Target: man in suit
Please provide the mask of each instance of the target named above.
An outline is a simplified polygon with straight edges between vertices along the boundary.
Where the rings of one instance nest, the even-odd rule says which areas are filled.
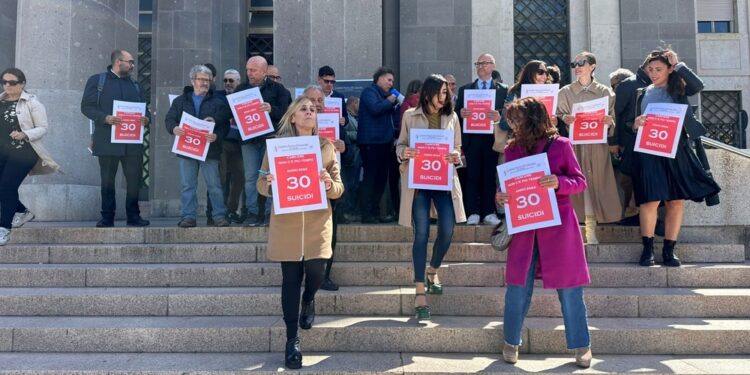
[[[466,175],[465,186],[463,186],[467,218],[467,225],[478,225],[481,219],[484,224],[495,225],[501,221],[497,217],[494,199],[496,188],[496,167],[499,153],[493,150],[493,146],[498,136],[502,136],[503,132],[499,130],[500,113],[507,93],[507,86],[493,80],[492,73],[495,68],[495,58],[489,54],[481,54],[474,64],[476,68],[478,78],[473,82],[459,88],[456,104],[456,111],[461,121],[470,116],[470,111],[464,107],[464,90],[472,89],[495,90],[495,109],[487,112],[487,116],[492,122],[494,134],[462,134],[462,147],[466,160]]]

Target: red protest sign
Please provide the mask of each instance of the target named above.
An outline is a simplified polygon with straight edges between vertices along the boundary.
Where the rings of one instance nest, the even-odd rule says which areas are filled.
[[[544,172],[541,171],[506,179],[505,184],[508,194],[511,198],[507,203],[510,213],[509,219],[511,220],[513,227],[518,227],[537,224],[555,220],[555,215],[550,197],[549,189],[539,186],[539,179],[544,176]]]
[[[134,112],[121,112],[117,111],[116,116],[122,120],[120,124],[113,125],[113,132],[111,141],[114,143],[142,143],[142,133],[143,133],[141,121],[142,113]]]
[[[266,133],[274,129],[265,112],[261,110],[262,101],[258,99],[254,99],[244,103],[237,104],[233,107],[237,114],[237,118],[239,122],[238,126],[244,139],[252,138],[258,135]]]
[[[426,143],[418,143],[414,144],[418,152],[417,156],[413,161],[414,164],[412,180],[414,184],[435,186],[436,187],[446,187],[450,186],[449,169],[448,163],[445,159],[445,155],[448,155],[451,151],[448,144]]]
[[[544,104],[544,105],[547,111],[549,117],[551,117],[555,116],[556,112],[555,105],[555,97],[553,96],[540,96],[535,98],[540,101]]]
[[[208,133],[207,131],[194,128],[184,123],[181,126],[184,132],[183,136],[178,136],[175,147],[176,152],[186,156],[201,160],[205,160],[209,144],[206,137]]]
[[[487,132],[492,133],[492,122],[486,113],[493,110],[491,101],[485,100],[467,100],[467,105],[466,107],[470,113],[466,120],[466,130],[476,132]]]
[[[655,114],[648,114],[637,146],[640,151],[650,151],[658,155],[673,156],[676,152],[677,143],[679,142],[678,131],[679,129],[680,117],[659,115]]]
[[[278,156],[274,158],[274,163],[278,188],[278,196],[280,208],[285,209],[320,204],[324,201],[321,192],[317,156],[313,154]]]
[[[599,110],[601,111],[578,113],[576,114],[574,123],[571,129],[570,138],[574,143],[606,143],[606,127],[602,121],[605,114],[605,110]]]

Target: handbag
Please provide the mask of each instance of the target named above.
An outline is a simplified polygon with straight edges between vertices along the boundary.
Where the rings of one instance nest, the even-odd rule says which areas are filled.
[[[505,251],[509,246],[513,237],[508,232],[506,221],[502,220],[499,224],[496,225],[491,234],[490,239],[490,243],[493,248],[498,251]],[[548,138],[548,140],[542,152],[543,153],[547,153],[555,137]]]

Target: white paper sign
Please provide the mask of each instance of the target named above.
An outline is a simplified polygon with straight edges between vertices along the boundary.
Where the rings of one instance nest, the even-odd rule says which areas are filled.
[[[180,121],[180,125],[185,133],[181,136],[176,136],[172,148],[173,153],[195,159],[201,161],[205,161],[209,148],[210,144],[207,140],[206,135],[213,132],[215,123],[211,122],[205,121],[195,117],[183,111]]]
[[[324,97],[324,112],[329,113],[338,113],[339,117],[343,116],[343,104],[341,98],[331,97]],[[338,112],[334,112],[333,110],[334,109]]]
[[[570,127],[569,138],[573,144],[598,144],[607,143],[607,126],[602,122],[602,118],[608,115],[609,101],[609,97],[605,96],[594,100],[573,104],[571,114],[576,117],[574,122]]]
[[[111,126],[111,143],[143,144],[144,128],[140,121],[141,117],[145,117],[146,107],[146,103],[130,102],[113,100],[113,110],[112,115],[118,117],[122,120],[120,124]]]
[[[324,183],[320,179],[320,172],[323,168],[319,136],[299,136],[270,139],[266,140],[270,171],[274,178],[272,183],[274,214],[282,214],[326,209],[328,205]]]
[[[236,124],[237,124],[242,140],[246,140],[270,133],[275,130],[271,121],[269,113],[260,109],[263,102],[263,98],[260,92],[259,88],[256,87],[231,94],[226,96]]]
[[[463,119],[463,132],[468,134],[472,133],[477,134],[493,134],[492,121],[487,115],[488,111],[495,110],[495,105],[496,91],[483,89],[468,89],[464,91],[464,108],[470,111],[469,116]]]
[[[552,117],[556,115],[556,112],[558,100],[559,84],[522,84],[521,89],[521,98],[530,97],[535,97],[542,102],[543,102],[547,110],[549,116]]]
[[[561,219],[555,194],[554,189],[539,187],[539,178],[550,174],[550,170],[546,152],[503,163],[497,167],[501,190],[509,195],[509,200],[504,206],[506,222],[509,234],[560,225]]]
[[[454,168],[452,164],[445,160],[445,156],[454,151],[454,131],[450,129],[441,130],[435,129],[410,129],[409,138],[409,147],[417,149],[417,156],[409,161],[408,180],[408,187],[412,189],[451,191],[453,187],[453,180]]]
[[[649,103],[643,113],[646,117],[645,126],[639,128],[637,134],[634,151],[670,158],[675,158],[688,106],[684,104],[658,103]]]
[[[170,106],[170,108],[173,102],[179,95],[172,94],[168,94],[168,98]]]

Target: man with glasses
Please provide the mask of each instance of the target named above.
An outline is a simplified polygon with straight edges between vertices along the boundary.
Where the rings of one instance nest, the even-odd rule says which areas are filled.
[[[87,81],[81,102],[81,112],[93,122],[92,149],[93,155],[98,157],[101,181],[101,219],[95,226],[100,227],[113,227],[116,207],[115,194],[115,178],[119,165],[122,165],[126,183],[126,210],[128,226],[148,226],[150,222],[141,218],[138,199],[142,178],[143,144],[111,143],[112,126],[120,125],[122,118],[112,115],[113,104],[115,100],[130,102],[146,102],[145,98],[138,82],[129,76],[136,66],[133,57],[128,51],[118,49],[111,53],[111,65],[107,67],[107,71],[93,75]],[[147,108],[146,116],[140,118],[142,126],[148,126],[150,121]]]
[[[464,108],[464,90],[472,89],[495,90],[495,109],[486,113],[493,123],[494,134],[462,134],[462,147],[466,160],[466,176],[465,185],[461,187],[464,192],[465,205],[467,217],[467,225],[478,225],[481,217],[484,224],[495,225],[501,221],[497,217],[494,199],[496,188],[496,169],[499,153],[492,149],[499,132],[500,111],[507,95],[507,86],[492,79],[492,73],[496,66],[494,57],[489,54],[481,54],[474,64],[476,68],[478,78],[473,82],[459,88],[456,104],[456,112],[462,120],[470,115],[469,109]]]
[[[281,83],[282,79],[281,73],[277,67],[273,65],[269,65],[267,69],[267,77],[274,81],[274,82]]]

